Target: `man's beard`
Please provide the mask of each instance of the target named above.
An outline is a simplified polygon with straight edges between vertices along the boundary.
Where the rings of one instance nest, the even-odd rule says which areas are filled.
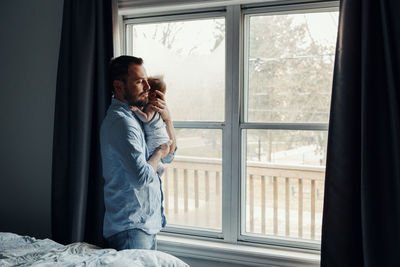
[[[139,100],[131,95],[130,95],[128,91],[126,91],[124,97],[126,101],[127,101],[130,106],[135,106],[139,108],[141,108],[145,106],[148,102],[148,98],[147,98],[144,100]],[[146,93],[142,92],[139,96]]]

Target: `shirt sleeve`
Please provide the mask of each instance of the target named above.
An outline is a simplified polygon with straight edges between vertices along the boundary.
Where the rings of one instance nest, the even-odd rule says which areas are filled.
[[[173,160],[175,156],[177,150],[177,146],[176,146],[173,154],[167,154],[167,156],[165,156],[165,157],[161,159],[161,162],[165,164],[166,163],[171,163]]]
[[[116,151],[119,155],[123,169],[127,172],[127,177],[136,187],[140,187],[152,182],[155,177],[156,179],[156,174],[152,166],[147,163],[145,152],[141,144],[140,129],[138,129],[133,125],[132,125],[126,120],[122,118],[117,120],[113,126],[112,142],[115,146]]]

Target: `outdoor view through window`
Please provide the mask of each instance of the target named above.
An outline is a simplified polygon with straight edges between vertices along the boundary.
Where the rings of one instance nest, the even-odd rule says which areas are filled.
[[[326,157],[327,136],[338,17],[338,12],[316,12],[304,11],[293,14],[249,14],[245,16],[243,74],[244,80],[242,106],[243,121],[241,121],[239,145],[242,153],[242,186],[243,202],[240,208],[243,218],[235,218],[243,223],[242,234],[251,234],[320,241]],[[128,54],[143,57],[148,75],[162,75],[167,85],[167,101],[173,120],[181,122],[176,130],[178,150],[174,163],[166,165],[166,171],[162,178],[167,219],[169,226],[206,229],[222,232],[222,208],[231,204],[222,202],[223,157],[232,157],[223,151],[223,127],[200,127],[208,123],[225,123],[226,61],[226,19],[222,16],[197,19],[139,23],[128,23],[126,30],[126,45]],[[237,107],[240,103],[230,103],[233,108]]]
[[[133,54],[143,57],[149,75],[163,75],[167,86],[167,100],[173,121],[224,121],[225,69],[225,18],[213,18],[211,19],[187,20],[182,21],[131,25],[132,43]],[[168,225],[179,225],[189,227],[197,227],[222,231],[222,214],[221,210],[222,202],[222,129],[197,129],[181,128],[176,130],[178,150],[173,164],[166,165],[166,172],[163,176],[163,188]]]
[[[246,232],[288,237],[321,240],[321,230],[327,139],[327,131],[309,130],[299,130],[295,128],[316,123],[328,123],[338,18],[338,12],[271,15],[265,14],[249,16],[247,61],[248,71],[248,81],[246,85],[247,107],[245,114],[246,121],[262,123],[293,124],[288,130],[256,130],[249,129],[242,132],[243,140],[247,144],[246,173]],[[302,126],[295,124],[302,122]]]

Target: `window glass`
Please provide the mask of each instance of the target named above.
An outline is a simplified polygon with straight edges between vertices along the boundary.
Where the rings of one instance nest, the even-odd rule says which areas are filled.
[[[225,93],[225,18],[206,19],[131,25],[133,55],[138,56],[144,59],[148,75],[163,75],[167,86],[167,97],[172,118],[176,121],[224,121]]]
[[[164,196],[164,205],[169,226],[176,226],[195,227],[216,230],[221,230],[222,226],[222,213],[221,209],[222,199],[222,130],[198,129],[176,129],[177,143],[179,148],[172,164],[166,164],[166,173],[162,176]]]
[[[247,118],[249,122],[284,122],[288,123],[313,122],[328,123],[330,104],[338,18],[338,12],[323,12],[319,13],[272,15],[254,15],[249,17],[248,79]]]
[[[322,213],[327,140],[327,131],[294,131],[272,130],[243,130],[246,138],[246,147],[247,153],[245,169],[246,173],[246,232],[293,238],[320,240],[321,236]]]
[[[227,68],[229,76],[241,72],[238,81],[243,78],[244,86],[239,88],[240,103],[235,103],[236,97],[230,97],[232,110],[225,110],[225,93],[232,88],[225,88],[225,55],[243,40],[234,40],[226,46],[225,17],[219,17],[178,20],[176,16],[155,16],[153,22],[127,24],[126,53],[143,58],[148,76],[163,76],[167,87],[166,96],[171,115],[177,126],[176,132],[178,149],[175,159],[171,164],[166,164],[162,179],[165,212],[169,226],[180,228],[184,234],[187,228],[222,232],[223,236],[246,235],[246,240],[268,241],[267,237],[281,240],[284,245],[295,243],[300,240],[299,244],[320,242],[321,233],[327,139],[327,131],[321,130],[321,125],[327,125],[329,117],[338,17],[338,12],[322,12],[320,8],[317,13],[311,10],[251,14],[245,15],[243,65]],[[223,155],[227,166],[231,166],[231,160],[241,158],[241,173],[227,178],[235,183],[241,182],[242,203],[222,203],[222,169]],[[240,221],[241,231],[222,229],[222,206],[243,211],[238,219],[226,212],[227,219]],[[228,138],[227,143],[235,144],[241,148],[242,155],[231,155],[222,149],[222,136]],[[239,122],[239,133],[224,132],[238,127],[225,127],[225,112],[229,112],[233,122]],[[269,129],[269,123],[274,123],[274,129],[284,122],[286,130]],[[232,194],[232,187],[223,189],[227,195]],[[238,30],[242,26],[238,23],[230,29]],[[234,55],[235,61],[241,59],[241,55]],[[297,128],[307,126],[307,131]],[[236,109],[240,105],[239,116]],[[238,166],[232,166],[232,172]],[[244,114],[244,121],[239,120]]]

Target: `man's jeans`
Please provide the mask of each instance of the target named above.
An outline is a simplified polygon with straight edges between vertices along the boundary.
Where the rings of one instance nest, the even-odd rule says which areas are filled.
[[[117,250],[132,249],[144,249],[155,250],[157,249],[156,238],[155,234],[151,235],[139,229],[131,229],[113,235],[107,239],[109,246]]]

